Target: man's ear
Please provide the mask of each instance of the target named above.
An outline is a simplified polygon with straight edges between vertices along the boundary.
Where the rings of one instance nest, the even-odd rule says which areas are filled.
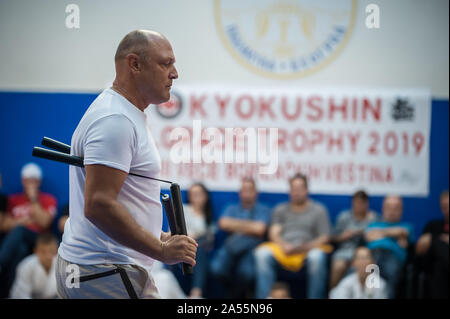
[[[139,72],[141,69],[141,65],[139,56],[133,53],[131,53],[126,56],[126,60],[129,68],[133,71],[135,72]]]

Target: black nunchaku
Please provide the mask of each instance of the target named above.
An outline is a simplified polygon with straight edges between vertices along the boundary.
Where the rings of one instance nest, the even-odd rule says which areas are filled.
[[[171,233],[174,235],[187,235],[184,213],[181,196],[180,186],[176,183],[169,181],[141,175],[130,172],[129,175],[158,181],[170,184],[170,191],[171,197],[167,194],[160,193],[161,199],[169,225]],[[47,137],[43,137],[41,144],[54,150],[51,150],[40,147],[34,147],[32,154],[33,156],[59,162],[83,168],[84,166],[83,157],[72,155],[70,153],[71,146],[53,139]],[[183,275],[192,274],[193,270],[191,265],[183,262],[182,267]]]

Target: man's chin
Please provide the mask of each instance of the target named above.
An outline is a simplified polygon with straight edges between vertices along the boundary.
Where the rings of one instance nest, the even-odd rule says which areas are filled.
[[[168,91],[168,93],[162,96],[160,100],[162,100],[157,104],[160,104],[168,102],[170,99],[170,91]]]

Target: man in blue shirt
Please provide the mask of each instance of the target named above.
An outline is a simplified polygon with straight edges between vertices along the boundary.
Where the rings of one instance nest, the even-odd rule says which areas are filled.
[[[403,212],[403,203],[401,197],[394,195],[389,195],[384,199],[383,206],[383,221],[371,223],[366,229],[365,236],[368,248],[372,250],[376,263],[380,269],[380,275],[386,279],[388,287],[388,292],[389,298],[395,298],[396,294],[396,290],[401,274],[402,269],[407,257],[407,249],[409,245],[413,240],[413,227],[408,223],[401,221]]]
[[[270,209],[257,201],[258,194],[254,180],[250,178],[246,178],[242,181],[242,185],[239,193],[240,203],[228,207],[219,220],[218,224],[220,229],[228,233],[223,246],[219,248],[211,263],[211,271],[213,275],[223,282],[228,284],[227,294],[232,297],[240,297],[235,295],[241,293],[253,281],[254,271],[254,265],[253,252],[254,248],[262,242],[267,230],[271,215]]]

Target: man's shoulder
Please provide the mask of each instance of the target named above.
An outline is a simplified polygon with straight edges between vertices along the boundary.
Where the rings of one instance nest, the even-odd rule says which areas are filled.
[[[367,228],[384,228],[388,227],[388,224],[384,221],[380,220],[378,221],[374,221],[368,224]]]
[[[26,201],[27,199],[27,197],[22,193],[16,193],[8,196],[8,200],[10,204],[10,205],[14,206],[15,205],[20,204]]]
[[[85,123],[85,126],[88,127],[94,123],[100,124],[101,123],[110,120],[119,120],[121,119],[129,121],[132,125],[136,125],[134,119],[124,106],[124,103],[120,97],[114,94],[111,89],[105,89],[91,104],[80,122],[81,123]]]
[[[33,254],[30,255],[26,257],[19,263],[18,268],[19,271],[26,271],[31,269],[35,267],[35,265],[39,263],[39,261],[37,255]]]
[[[445,221],[442,219],[436,219],[429,221],[426,225],[423,232],[428,232],[441,231],[443,228],[445,224]]]
[[[318,201],[311,199],[310,200],[310,209],[315,212],[322,213],[328,214],[328,210],[325,205]]]
[[[223,212],[222,217],[231,217],[235,216],[240,209],[241,209],[239,204],[237,203],[227,204]]]
[[[337,216],[337,220],[341,220],[343,221],[351,219],[352,215],[352,213],[350,209],[346,209],[348,210],[344,210],[340,212],[339,213]]]
[[[257,201],[255,205],[255,208],[261,211],[268,212],[270,212],[270,210],[269,206],[266,205],[258,201]]]
[[[290,203],[288,202],[284,202],[276,205],[273,210],[274,214],[276,213],[277,214],[289,213],[291,209],[290,208]]]

